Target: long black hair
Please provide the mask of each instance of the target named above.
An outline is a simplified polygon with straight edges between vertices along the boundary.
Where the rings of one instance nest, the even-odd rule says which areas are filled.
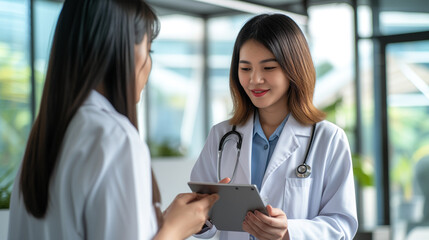
[[[20,179],[20,187],[27,211],[37,218],[43,218],[47,212],[49,195],[49,184],[52,173],[57,163],[60,148],[67,128],[73,116],[89,95],[91,91],[101,84],[104,88],[104,94],[117,111],[127,117],[133,125],[137,128],[136,106],[134,46],[142,42],[145,35],[147,35],[149,44],[159,33],[159,22],[153,10],[142,0],[66,0],[59,17],[55,31],[39,113],[31,130],[24,157]],[[159,191],[154,180],[154,201],[159,201]]]

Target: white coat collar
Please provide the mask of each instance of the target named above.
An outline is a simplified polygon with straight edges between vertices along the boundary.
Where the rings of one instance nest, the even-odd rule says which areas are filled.
[[[311,134],[311,125],[306,126],[301,124],[296,120],[292,114],[291,114],[283,129],[278,141],[275,149],[266,170],[261,186],[263,186],[266,179],[270,177],[270,175],[294,153],[300,146],[297,136],[305,136],[309,137]]]
[[[310,137],[311,133],[311,125],[306,126],[301,124],[294,118],[293,114],[291,114],[282,131],[268,166],[261,186],[262,186],[267,178],[299,148],[300,146],[297,136],[305,136]],[[246,183],[251,184],[251,158],[253,134],[254,114],[251,114],[244,125],[238,125],[236,130],[242,135],[243,142],[239,164],[245,177]]]
[[[117,112],[116,110],[106,97],[105,97],[101,94],[95,90],[91,90],[90,94],[89,95],[85,101],[83,105],[92,105],[109,112]]]
[[[245,178],[247,182],[246,183],[250,184],[251,182],[251,175],[250,177],[251,169],[251,156],[252,148],[253,130],[254,118],[254,114],[252,113],[247,120],[244,125],[239,125],[237,126],[237,130],[242,136],[243,141],[242,143],[242,147],[240,160],[239,164],[241,167],[245,176]]]

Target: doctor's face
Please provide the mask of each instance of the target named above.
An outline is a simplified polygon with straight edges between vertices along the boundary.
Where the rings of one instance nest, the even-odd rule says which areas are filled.
[[[287,90],[288,92],[290,82],[272,52],[270,51],[263,45],[257,41],[250,39],[244,43],[240,49],[238,71],[239,82],[255,106],[260,110],[275,111],[288,111],[287,104]]]
[[[152,62],[150,54],[150,50],[151,44],[147,42],[147,35],[145,35],[142,42],[138,44],[136,44],[134,49],[135,59],[135,63],[136,85],[136,101],[137,103],[140,99],[141,93],[147,82],[151,70],[152,64]]]

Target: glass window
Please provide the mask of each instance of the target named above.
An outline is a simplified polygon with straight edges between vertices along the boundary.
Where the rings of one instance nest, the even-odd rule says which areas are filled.
[[[358,190],[358,198],[359,206],[358,211],[361,215],[359,221],[360,227],[362,230],[369,231],[373,230],[377,225],[377,199],[374,178],[375,165],[374,120],[374,73],[373,64],[374,60],[372,40],[359,40],[359,69],[361,97],[361,120],[362,124],[361,129],[361,138],[362,154],[359,158],[359,165],[360,169],[355,171],[355,177],[360,187]]]
[[[357,7],[358,21],[358,33],[359,37],[371,37],[373,34],[372,29],[373,31],[372,20],[372,11],[370,7],[366,5],[361,5]]]
[[[36,99],[31,99],[31,93],[32,89],[30,77],[31,72],[29,63],[30,59],[29,11],[29,2],[24,0],[20,1],[14,1],[0,0],[0,30],[2,33],[0,36],[0,156],[2,156],[0,162],[0,188],[9,192],[10,188],[3,188],[12,184],[15,173],[24,153],[27,139],[32,123],[31,103],[33,100],[38,108],[46,70],[46,64],[49,54],[49,47],[53,33],[53,26],[55,25],[62,3],[47,1],[35,1],[34,7],[35,17],[35,61]],[[0,192],[0,208],[5,207],[3,200],[8,196],[8,193]]]
[[[424,31],[429,31],[429,5],[424,1],[415,0],[405,1],[394,1],[386,0],[384,1],[380,1],[379,6],[380,11],[378,16],[380,31],[381,35],[387,35],[408,33]],[[371,37],[373,34],[372,27],[373,23],[372,21],[373,15],[372,17],[373,12],[370,6],[364,1],[359,0],[358,13],[358,32],[360,37]]]
[[[308,38],[317,75],[314,99],[314,104],[327,113],[327,119],[335,123],[346,131],[351,147],[354,147],[355,104],[354,69],[353,71],[354,59],[353,51],[354,47],[353,30],[353,11],[349,4],[330,4],[326,5],[314,6],[308,9],[309,17],[308,34]]]
[[[62,7],[63,3],[55,1],[43,0],[36,0],[34,6],[34,33],[35,41],[34,39],[35,51],[35,66],[36,94],[36,112],[38,112],[41,97],[43,89],[52,42],[55,31],[56,24]]]
[[[387,35],[416,32],[429,30],[429,5],[427,1],[423,0],[393,1],[389,0],[380,0],[378,4],[380,10],[378,18],[379,19],[380,29],[381,34]]]
[[[229,119],[232,115],[232,102],[229,87],[229,77],[231,60],[234,44],[239,31],[246,21],[252,17],[252,15],[242,15],[212,18],[208,21],[209,43],[209,57],[208,61],[209,71],[209,86],[210,120],[209,125],[210,127],[222,121]]]
[[[395,240],[401,240],[420,227],[429,228],[429,189],[427,184],[429,180],[428,176],[429,168],[429,120],[429,73],[429,41],[389,44],[386,49],[387,81],[387,91],[389,139],[390,192],[392,235]]]
[[[0,0],[0,103],[0,204],[0,208],[8,208],[8,202],[12,182],[15,175],[16,169],[22,157],[31,123],[30,93],[31,89],[30,81],[29,58],[29,28],[28,30],[29,16],[28,1],[20,0]]]
[[[395,34],[416,32],[429,30],[429,4],[426,2],[424,5],[420,4],[416,5],[427,9],[425,13],[423,9],[414,9],[419,11],[423,10],[423,12],[410,12],[390,11],[386,11],[380,12],[380,30],[383,35],[388,35]]]
[[[173,156],[198,156],[205,139],[203,132],[203,110],[202,79],[203,73],[202,44],[204,23],[202,19],[183,15],[167,15],[160,17],[161,25],[161,32],[152,45],[153,68],[149,80],[148,85],[143,91],[147,100],[146,104],[147,108],[147,137],[152,156],[156,157]]]

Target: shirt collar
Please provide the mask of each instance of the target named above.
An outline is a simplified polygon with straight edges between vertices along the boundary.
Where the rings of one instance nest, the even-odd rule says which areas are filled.
[[[252,136],[259,135],[261,138],[266,139],[266,137],[261,126],[259,118],[259,114],[258,111],[255,111],[254,120],[254,127],[253,129],[254,135]]]
[[[266,137],[261,126],[259,118],[259,114],[258,111],[255,111],[254,124],[253,132],[255,137],[255,134],[259,135],[261,138],[266,139]],[[277,128],[274,132],[269,138],[268,140],[271,141],[275,139],[277,137],[279,137],[290,115],[290,113],[289,112],[282,122]]]

